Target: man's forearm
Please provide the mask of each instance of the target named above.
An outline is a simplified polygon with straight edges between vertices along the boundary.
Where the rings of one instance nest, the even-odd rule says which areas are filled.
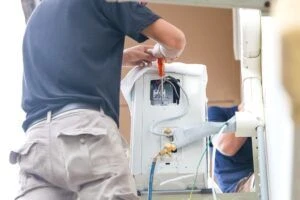
[[[222,134],[218,135],[216,139],[213,143],[214,145],[218,150],[220,152],[224,155],[229,156],[234,156],[240,149],[243,146],[247,139],[247,137],[235,137],[235,133],[229,133],[231,134],[226,133],[224,134]]]

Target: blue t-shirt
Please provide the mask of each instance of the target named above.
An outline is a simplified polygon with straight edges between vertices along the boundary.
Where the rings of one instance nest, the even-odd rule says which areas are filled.
[[[233,156],[226,156],[222,154],[217,150],[215,160],[215,177],[220,188],[224,193],[235,192],[237,183],[243,178],[249,176],[253,171],[253,162],[252,145],[251,138],[248,138],[244,144],[237,153]],[[219,122],[223,122],[228,120],[234,115],[237,110],[237,106],[227,108],[217,107],[208,107],[208,117],[209,121]]]
[[[37,119],[44,118],[49,110],[54,111],[69,103],[86,103],[101,107],[107,115],[111,116],[118,125],[119,111],[119,96],[122,58],[124,45],[124,40],[126,35],[139,42],[145,41],[148,38],[141,34],[141,31],[156,21],[159,17],[144,6],[138,3],[131,2],[121,3],[110,3],[105,0],[43,0],[40,5],[36,8],[29,20],[26,30],[23,43],[23,58],[24,66],[23,89],[22,106],[27,115],[22,127],[26,130],[30,124]]]

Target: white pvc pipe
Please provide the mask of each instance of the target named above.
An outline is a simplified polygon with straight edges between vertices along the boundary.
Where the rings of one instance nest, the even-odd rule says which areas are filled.
[[[258,126],[257,128],[257,132],[259,151],[259,165],[260,183],[260,199],[263,200],[267,200],[269,199],[268,186],[267,172],[266,163],[266,157],[267,159],[265,148],[261,148],[266,146],[265,145],[264,143],[265,141],[265,130],[263,126]]]
[[[261,200],[268,200],[268,190],[267,167],[266,147],[265,143],[264,120],[263,91],[262,87],[261,74],[261,14],[259,10],[240,9],[239,14],[240,14],[241,46],[241,70],[242,92],[242,96],[245,112],[249,112],[253,117],[248,120],[249,122],[253,120],[252,118],[255,117],[258,123],[258,127],[252,127],[257,130],[257,135],[255,131],[249,129],[248,133],[242,128],[243,132],[237,131],[236,136],[252,137],[254,169],[256,181],[256,192],[258,193]],[[237,127],[242,127],[245,120],[241,122],[237,119]]]
[[[263,97],[261,78],[261,16],[259,10],[240,9],[241,25],[241,38],[242,44],[241,53],[242,57],[241,62],[242,96],[245,110],[250,112],[257,117],[263,124],[264,122]]]

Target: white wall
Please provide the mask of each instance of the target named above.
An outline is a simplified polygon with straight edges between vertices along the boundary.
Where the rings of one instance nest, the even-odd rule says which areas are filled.
[[[24,134],[21,125],[24,115],[21,109],[21,91],[22,69],[22,38],[25,25],[20,0],[9,0],[5,1],[0,1],[0,24],[1,28],[0,35],[0,90],[1,94],[0,99],[0,166],[0,188],[1,193],[0,198],[2,200],[13,200],[19,187],[18,182],[18,167],[10,165],[8,161],[10,150],[19,144],[23,142]]]
[[[263,17],[262,22],[262,63],[263,85],[264,92],[265,112],[267,138],[268,160],[269,184],[269,194],[270,200],[291,200],[291,193],[292,157],[293,133],[293,128],[291,116],[291,105],[288,97],[283,87],[281,80],[281,62],[280,57],[279,34],[274,19],[270,17]]]

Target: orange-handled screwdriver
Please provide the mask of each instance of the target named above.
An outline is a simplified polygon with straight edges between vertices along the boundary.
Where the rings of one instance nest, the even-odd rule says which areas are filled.
[[[159,58],[157,59],[158,69],[158,73],[160,77],[163,77],[165,74],[165,59],[163,58]]]
[[[157,62],[158,68],[158,73],[161,79],[161,104],[163,104],[164,88],[164,79],[163,81],[165,74],[165,59],[163,58],[158,58]]]

